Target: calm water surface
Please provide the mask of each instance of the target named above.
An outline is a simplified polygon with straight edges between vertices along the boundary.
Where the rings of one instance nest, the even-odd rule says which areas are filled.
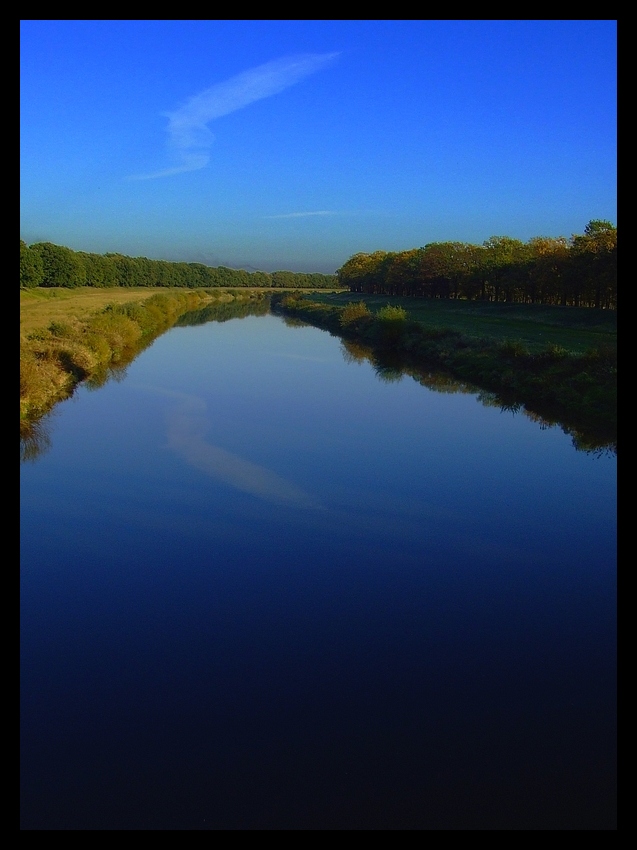
[[[370,364],[346,358],[339,340],[311,327],[288,327],[281,318],[271,315],[172,329],[129,365],[125,378],[94,391],[82,388],[53,414],[50,450],[21,467],[22,829],[615,829],[615,650],[616,458],[578,453],[565,433],[479,403],[473,394],[432,392],[412,379],[381,381]]]

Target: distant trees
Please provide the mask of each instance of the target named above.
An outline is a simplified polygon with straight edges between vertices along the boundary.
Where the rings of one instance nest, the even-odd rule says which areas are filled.
[[[118,285],[117,280],[117,267],[109,257],[90,253],[79,252],[77,255],[84,267],[85,277],[85,285],[93,287],[110,287]]]
[[[570,246],[565,237],[535,237],[528,241],[529,256],[526,269],[527,273],[526,290],[527,300],[531,303],[566,304],[565,278],[570,257]]]
[[[617,309],[617,230],[609,221],[593,220],[588,223],[583,234],[570,237],[534,237],[525,243],[507,236],[492,236],[481,245],[457,242],[429,243],[423,247],[395,253],[381,251],[354,254],[337,272],[339,284],[355,292],[374,294],[411,296],[581,306],[609,309]]]
[[[33,244],[31,248],[40,258],[43,271],[43,278],[39,285],[45,287],[75,287],[85,285],[86,281],[86,274],[84,266],[77,254],[70,249],[47,242]]]
[[[617,230],[610,222],[602,220],[591,220],[586,227],[584,234],[573,238],[573,271],[572,278],[575,283],[573,297],[576,301],[593,302],[594,307],[601,307],[616,297],[617,261]]]
[[[22,240],[20,240],[20,287],[29,288],[40,286],[44,278],[44,268],[42,259],[38,252],[33,250]]]
[[[80,252],[48,242],[36,243],[29,246],[21,239],[20,244],[20,288],[47,287],[64,287],[71,288],[80,286],[103,287],[181,287],[185,288],[214,287],[236,288],[240,287],[332,288],[338,285],[337,276],[315,273],[297,273],[289,271],[278,271],[271,273],[224,267],[211,267],[198,263],[172,262],[141,257],[131,257],[117,253],[99,254]]]
[[[285,271],[266,272],[208,266],[198,263],[172,262],[112,253],[103,255],[79,252],[46,241],[28,246],[22,239],[20,245],[20,287],[135,286],[197,288],[201,287],[328,288],[340,286],[354,292],[395,296],[411,296],[578,306],[602,309],[617,309],[617,229],[607,220],[590,220],[582,234],[565,237],[534,237],[525,243],[507,236],[492,236],[480,245],[453,241],[437,242],[400,252],[379,251],[353,254],[334,275]]]

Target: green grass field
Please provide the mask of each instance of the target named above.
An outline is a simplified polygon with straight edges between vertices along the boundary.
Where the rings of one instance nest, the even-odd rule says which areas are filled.
[[[531,353],[540,351],[550,344],[557,345],[573,353],[582,353],[594,347],[616,348],[617,336],[617,312],[580,308],[539,305],[495,303],[471,301],[379,296],[345,292],[335,294],[314,292],[311,301],[339,306],[359,300],[365,301],[372,314],[388,304],[402,307],[407,311],[408,317],[427,327],[450,328],[470,337],[521,341]]]

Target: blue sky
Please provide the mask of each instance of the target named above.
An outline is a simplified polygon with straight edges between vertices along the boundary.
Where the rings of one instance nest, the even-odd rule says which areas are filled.
[[[493,235],[520,238],[581,234],[590,218],[616,221],[616,21],[424,21],[169,21],[29,20],[21,22],[21,238],[28,242],[49,241],[78,250],[255,269],[332,273],[356,252],[402,251],[437,241],[454,240],[479,244]]]

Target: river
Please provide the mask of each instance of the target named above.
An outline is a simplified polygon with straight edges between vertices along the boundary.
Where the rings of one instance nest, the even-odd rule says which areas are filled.
[[[570,436],[517,412],[487,405],[473,392],[436,391],[399,372],[383,371],[327,333],[268,314],[170,329],[99,390],[82,387],[47,420],[48,447],[21,464],[21,829],[615,829],[616,456],[577,451]]]

